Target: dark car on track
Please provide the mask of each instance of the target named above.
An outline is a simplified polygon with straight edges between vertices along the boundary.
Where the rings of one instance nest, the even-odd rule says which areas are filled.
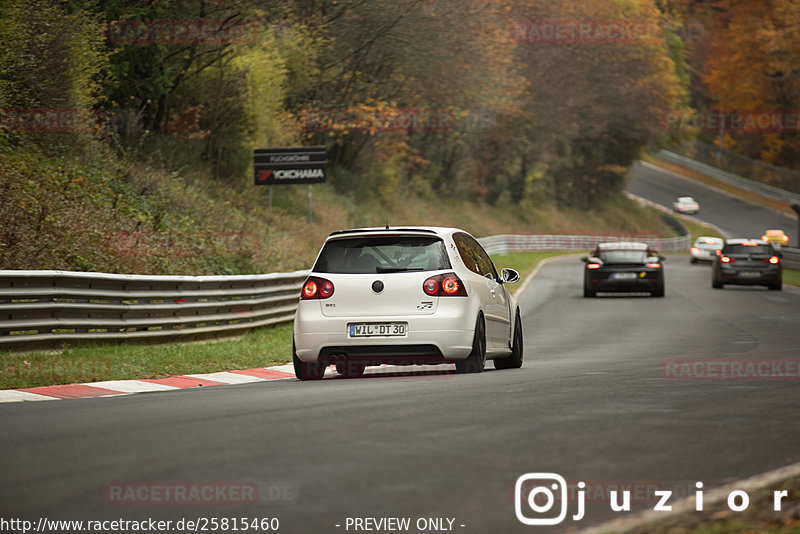
[[[727,239],[719,255],[714,258],[712,270],[712,288],[722,289],[725,284],[750,285],[765,285],[771,290],[782,290],[782,266],[780,256],[771,243],[760,239]]]
[[[609,242],[598,244],[589,256],[582,258],[586,265],[584,269],[584,297],[595,297],[598,292],[647,292],[656,297],[664,297],[664,275],[662,263],[664,258],[651,249],[646,243],[634,242]]]

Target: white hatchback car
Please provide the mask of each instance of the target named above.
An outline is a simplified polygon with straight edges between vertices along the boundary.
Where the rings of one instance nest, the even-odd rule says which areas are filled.
[[[455,363],[458,373],[482,372],[486,359],[492,359],[496,369],[521,368],[523,357],[523,338],[519,307],[505,285],[519,280],[519,275],[514,269],[503,269],[499,275],[489,256],[474,237],[459,229],[434,227],[414,228],[391,228],[387,227],[337,231],[327,238],[303,287],[294,322],[293,362],[297,377],[303,380],[321,380],[328,365],[335,364],[338,372],[346,376],[361,376],[367,366],[386,364],[403,365]]]
[[[699,261],[704,261],[713,262],[716,255],[718,255],[724,244],[723,239],[714,237],[701,236],[697,238],[690,248],[690,263],[696,263]]]
[[[699,204],[693,197],[687,196],[683,196],[677,198],[675,202],[673,202],[673,209],[677,212],[685,214],[695,214],[699,212]]]

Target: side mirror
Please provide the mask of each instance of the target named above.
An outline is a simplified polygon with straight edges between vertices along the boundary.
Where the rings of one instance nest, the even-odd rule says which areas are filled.
[[[662,255],[658,255],[658,258],[660,262],[664,262],[666,259],[666,257]]]
[[[502,283],[514,283],[519,281],[520,277],[519,273],[516,270],[508,268],[503,268],[501,271],[501,279]]]

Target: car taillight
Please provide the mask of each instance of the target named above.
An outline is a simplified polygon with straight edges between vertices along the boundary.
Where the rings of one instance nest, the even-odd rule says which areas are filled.
[[[721,251],[722,250],[719,249],[715,250],[715,254],[719,256],[720,254],[721,256]]]
[[[778,264],[780,261],[779,257],[775,256],[773,256],[768,259],[764,261],[770,264]]]
[[[736,259],[723,255],[720,257],[720,261],[723,263],[732,263],[736,261]]]
[[[761,238],[764,241],[768,241],[768,236],[766,235],[762,235]]]
[[[588,264],[587,265],[587,269],[598,269],[602,266],[600,264],[594,263],[590,263]]]
[[[430,296],[468,296],[462,280],[454,273],[446,273],[429,277],[423,284],[423,291]]]
[[[700,251],[701,250],[697,247],[691,247],[690,250],[690,252],[695,253],[699,253]]]
[[[307,279],[303,286],[301,296],[301,300],[324,299],[330,298],[334,292],[334,284],[328,280],[321,278],[312,276]]]
[[[661,264],[659,263],[648,263],[645,265],[649,268],[656,269],[661,268]]]

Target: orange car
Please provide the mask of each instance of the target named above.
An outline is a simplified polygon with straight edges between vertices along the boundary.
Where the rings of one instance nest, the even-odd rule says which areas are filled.
[[[784,246],[788,245],[789,238],[788,237],[783,230],[777,229],[771,229],[765,231],[764,235],[762,235],[761,239],[780,246]]]

